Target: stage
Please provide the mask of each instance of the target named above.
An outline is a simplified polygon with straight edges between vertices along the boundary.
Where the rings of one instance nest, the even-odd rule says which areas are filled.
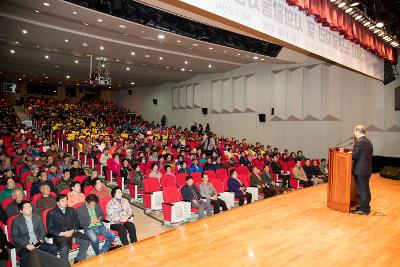
[[[377,173],[371,178],[372,208],[371,216],[361,216],[329,210],[326,205],[327,197],[327,184],[302,190],[260,201],[176,228],[136,243],[90,259],[74,266],[84,267],[117,266],[322,266],[326,267],[353,266],[400,266],[400,182],[382,178]]]

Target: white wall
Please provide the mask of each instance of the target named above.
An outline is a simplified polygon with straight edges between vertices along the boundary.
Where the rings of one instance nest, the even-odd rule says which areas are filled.
[[[332,65],[323,64],[305,65],[298,64],[284,65],[275,65],[254,63],[226,73],[203,75],[199,75],[187,81],[172,84],[170,83],[151,88],[132,88],[133,93],[130,97],[126,89],[113,94],[113,98],[115,102],[143,115],[146,120],[159,122],[162,115],[166,114],[168,126],[173,124],[184,127],[190,127],[195,121],[204,125],[210,122],[211,129],[219,135],[240,139],[245,138],[253,142],[257,141],[291,151],[303,150],[306,155],[312,157],[326,157],[328,148],[351,136],[355,124],[364,123],[368,128],[368,134],[374,145],[374,154],[395,155],[400,157],[400,112],[394,112],[394,88],[400,84],[400,78],[385,87],[381,82],[357,73]],[[259,123],[258,113],[266,113],[267,123]],[[208,115],[202,115],[201,107],[208,107]],[[275,116],[270,116],[272,107],[275,107]],[[152,98],[158,99],[158,105],[153,105]]]

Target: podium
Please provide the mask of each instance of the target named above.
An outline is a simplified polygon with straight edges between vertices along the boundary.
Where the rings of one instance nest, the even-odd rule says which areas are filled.
[[[336,148],[329,148],[329,158],[328,181],[328,188],[327,205],[330,209],[347,213],[349,213],[352,207],[358,203],[358,198],[352,173],[352,149]]]

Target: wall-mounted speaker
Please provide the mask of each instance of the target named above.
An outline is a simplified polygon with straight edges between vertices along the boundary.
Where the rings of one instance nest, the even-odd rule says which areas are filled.
[[[271,108],[271,115],[274,115],[274,108]]]
[[[209,114],[208,113],[208,108],[202,108],[202,113],[205,115]]]
[[[129,89],[128,91],[128,95],[132,95],[132,90]]]
[[[266,114],[258,114],[259,118],[259,122],[266,122]]]
[[[153,99],[153,104],[156,105],[157,105],[157,99]]]

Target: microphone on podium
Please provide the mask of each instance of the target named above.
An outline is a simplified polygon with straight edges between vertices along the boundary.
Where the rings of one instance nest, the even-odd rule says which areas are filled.
[[[349,141],[354,138],[353,136],[335,145],[335,147],[337,147]],[[351,144],[346,145],[346,147],[353,144],[353,142],[349,143]]]

